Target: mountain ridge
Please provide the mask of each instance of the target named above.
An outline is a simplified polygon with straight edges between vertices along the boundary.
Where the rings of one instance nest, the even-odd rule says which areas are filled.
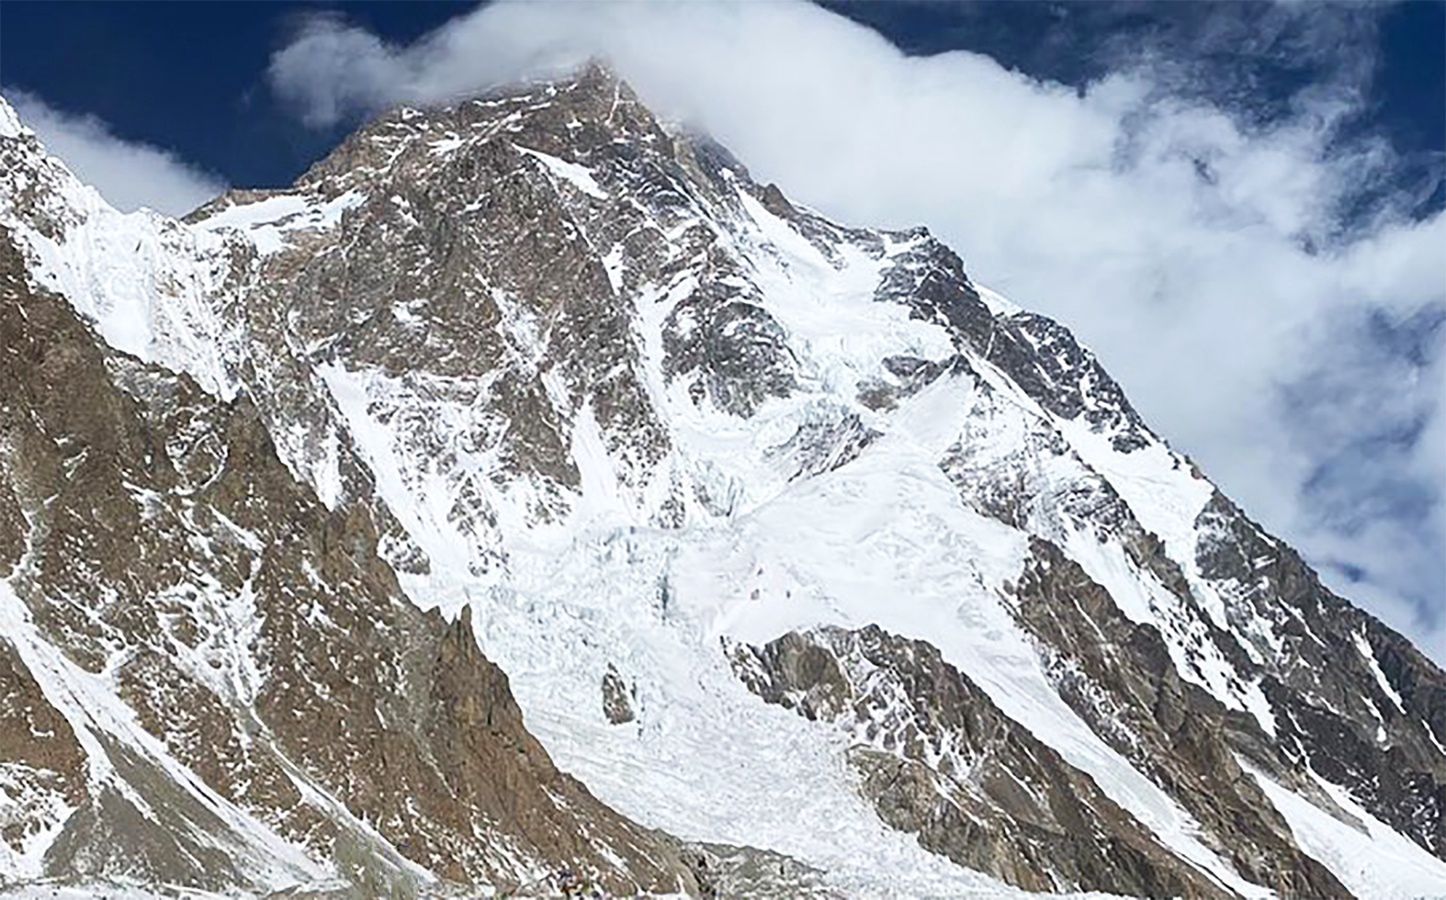
[[[1264,533],[1145,425],[1116,384],[1063,327],[971,283],[958,256],[921,229],[890,232],[840,226],[761,185],[711,140],[665,129],[614,74],[592,65],[578,74],[432,110],[397,109],[360,130],[286,191],[232,192],[178,221],[108,210],[16,128],[4,134],[0,221],[15,231],[24,279],[64,295],[112,347],[187,374],[212,398],[247,404],[285,471],[335,515],[360,523],[403,603],[440,611],[502,668],[541,750],[595,791],[606,809],[687,841],[752,847],[792,857],[842,893],[1031,889],[1259,896],[1409,895],[1440,883],[1446,791],[1446,678],[1405,640],[1326,590],[1294,552]],[[1011,822],[1025,807],[940,769],[944,755],[899,750],[912,742],[766,706],[738,667],[781,640],[811,641],[810,659],[859,645],[892,650],[825,681],[862,716],[883,715],[869,672],[932,687],[910,701],[920,721],[951,720],[980,702],[1060,758],[1051,778],[1096,786],[1104,800],[1083,813],[1099,835],[1145,847],[1138,865],[1083,865],[1084,849],[1039,855],[1028,838],[950,826],[965,809]],[[901,794],[871,789],[879,773],[903,765],[919,787]],[[604,709],[606,684],[624,685],[633,719],[614,723]],[[40,621],[60,603],[30,597],[19,617]],[[679,858],[670,871],[697,891],[706,879]],[[962,758],[981,766],[994,745],[965,743]],[[945,691],[952,670],[978,696]],[[696,783],[683,790],[668,768],[679,765]],[[755,682],[798,680],[787,667]]]

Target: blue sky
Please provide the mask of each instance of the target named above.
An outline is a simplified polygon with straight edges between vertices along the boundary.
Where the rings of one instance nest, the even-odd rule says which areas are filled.
[[[380,2],[346,3],[278,2],[133,3],[107,2],[10,3],[0,11],[0,84],[32,92],[63,111],[96,115],[120,138],[157,145],[238,187],[283,186],[334,145],[350,123],[323,130],[304,127],[283,108],[264,80],[270,55],[287,42],[305,17],[332,10],[390,42],[407,43],[478,5],[471,2]],[[1383,134],[1403,153],[1441,152],[1446,127],[1446,3],[1408,2],[1356,10],[1338,9],[1331,16],[1354,19],[1348,39],[1369,43],[1368,48],[1313,48],[1303,53],[1287,33],[1273,46],[1234,52],[1202,40],[1227,20],[1244,29],[1269,16],[1274,4],[1171,2],[1059,2],[889,3],[849,0],[822,5],[875,29],[908,54],[925,55],[960,49],[982,52],[1033,77],[1080,87],[1120,66],[1133,52],[1159,52],[1202,65],[1199,90],[1267,113],[1312,81],[1333,77],[1343,57],[1364,49],[1378,67],[1356,129]],[[1438,190],[1432,201],[1439,206],[1446,194]],[[1247,86],[1249,95],[1227,98]]]
[[[117,203],[182,211],[226,186],[285,185],[363,118],[395,102],[438,102],[585,55],[607,55],[657,109],[712,131],[756,172],[802,200],[844,220],[881,225],[927,224],[958,248],[976,277],[1023,304],[1060,318],[1097,351],[1150,421],[1265,524],[1299,546],[1332,584],[1446,659],[1446,196],[1446,3],[840,3],[476,5],[464,3],[106,3],[7,3],[0,7],[0,86],[50,146]]]

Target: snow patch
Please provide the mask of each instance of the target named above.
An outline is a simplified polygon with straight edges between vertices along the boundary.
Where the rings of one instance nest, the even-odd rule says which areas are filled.
[[[339,223],[343,212],[365,202],[366,195],[357,191],[349,191],[330,200],[319,202],[314,198],[298,194],[281,194],[250,203],[232,205],[196,223],[196,228],[203,231],[235,230],[245,235],[263,255],[279,252],[286,247],[285,236],[288,232],[330,228]]]
[[[557,157],[513,143],[513,148],[538,161],[554,176],[571,185],[586,194],[597,199],[608,199],[609,195],[599,184],[593,176],[590,170],[583,166],[563,160]]]
[[[1355,632],[1352,636],[1356,647],[1383,693],[1389,698],[1399,712],[1405,712],[1403,699],[1388,679],[1380,667],[1375,655],[1366,637],[1359,632]]]
[[[0,95],[0,138],[22,138],[29,130],[24,126],[15,110],[4,97]]]

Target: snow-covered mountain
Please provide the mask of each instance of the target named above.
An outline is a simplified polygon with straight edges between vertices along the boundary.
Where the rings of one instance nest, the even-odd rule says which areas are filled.
[[[1403,638],[1326,589],[1296,553],[1255,524],[1141,420],[1118,386],[1064,328],[970,282],[957,255],[926,232],[848,228],[794,204],[707,138],[659,121],[612,74],[595,65],[563,80],[511,88],[445,109],[399,109],[362,129],[286,191],[232,191],[183,220],[112,210],[0,107],[0,574],[0,883],[172,885],[249,894],[551,893],[576,880],[612,893],[875,897],[1095,891],[1138,896],[1414,897],[1446,894],[1446,676]]]

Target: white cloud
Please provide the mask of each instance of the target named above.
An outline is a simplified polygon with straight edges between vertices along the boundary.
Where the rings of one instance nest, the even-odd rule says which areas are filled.
[[[50,153],[60,158],[83,181],[96,188],[111,205],[128,212],[145,206],[170,215],[183,215],[222,192],[227,186],[220,178],[185,163],[169,151],[144,143],[127,141],[114,135],[106,122],[92,115],[76,115],[54,108],[37,96],[22,90],[6,89],[4,94],[14,106],[24,124],[33,130]]]
[[[1354,75],[1300,91],[1284,115],[1262,122],[1182,89],[1182,67],[1136,64],[1078,91],[1029,79],[967,51],[910,59],[873,32],[819,8],[798,4],[526,4],[501,2],[459,18],[409,47],[391,46],[336,18],[315,18],[270,63],[272,87],[312,124],[330,124],[400,102],[438,102],[595,55],[605,56],[663,114],[702,126],[736,153],[760,180],[775,180],[793,197],[849,222],[901,226],[924,222],[961,252],[976,279],[1065,322],[1104,359],[1151,423],[1193,456],[1255,516],[1302,548],[1337,586],[1446,659],[1438,618],[1446,601],[1445,446],[1446,326],[1428,324],[1446,305],[1446,218],[1414,222],[1389,210],[1344,232],[1336,213],[1361,187],[1379,185],[1395,161],[1382,141],[1340,142],[1338,125],[1358,109],[1368,63],[1347,67]],[[1412,353],[1391,346],[1378,325],[1416,322]],[[1340,35],[1327,29],[1317,48],[1334,46]]]

